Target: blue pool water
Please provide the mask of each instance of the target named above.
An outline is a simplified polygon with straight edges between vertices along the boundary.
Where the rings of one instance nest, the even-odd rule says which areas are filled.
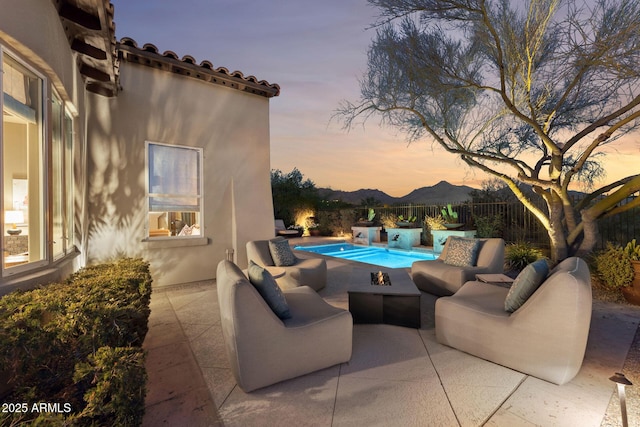
[[[372,264],[388,268],[405,268],[410,267],[414,261],[435,259],[437,256],[432,253],[417,251],[409,251],[370,246],[360,246],[344,243],[337,244],[329,244],[313,246],[295,246],[296,250],[312,252],[328,256]]]

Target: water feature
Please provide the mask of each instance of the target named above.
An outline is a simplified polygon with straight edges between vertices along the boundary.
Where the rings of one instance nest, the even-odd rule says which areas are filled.
[[[436,259],[437,255],[430,251],[404,250],[390,249],[374,246],[362,246],[345,243],[339,243],[337,244],[329,244],[309,246],[297,246],[293,249],[316,253],[327,256],[366,263],[389,268],[409,268],[414,261]]]

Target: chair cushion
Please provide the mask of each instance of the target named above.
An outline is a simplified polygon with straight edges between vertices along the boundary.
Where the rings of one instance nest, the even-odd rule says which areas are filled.
[[[471,267],[476,265],[480,240],[474,239],[462,238],[453,236],[449,239],[446,255],[443,261],[447,264],[462,267]]]
[[[272,275],[267,270],[251,261],[249,261],[248,276],[251,283],[257,290],[268,305],[280,319],[287,319],[291,318],[290,310],[287,302],[281,290]]]
[[[269,248],[272,258],[274,262],[275,266],[291,266],[295,264],[296,260],[295,256],[292,251],[287,240],[281,239],[275,239],[269,240]]]
[[[540,259],[526,266],[515,279],[504,302],[505,310],[509,312],[514,312],[524,304],[527,300],[538,288],[547,277],[549,270],[546,260]]]

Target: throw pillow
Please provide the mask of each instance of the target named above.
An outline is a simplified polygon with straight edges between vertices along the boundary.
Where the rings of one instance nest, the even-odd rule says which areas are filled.
[[[291,317],[289,306],[281,290],[272,275],[267,270],[250,260],[248,271],[249,280],[276,315],[281,319],[287,319]]]
[[[472,239],[456,237],[455,236],[450,238],[447,249],[446,255],[443,261],[447,264],[462,267],[470,267],[476,265],[480,241],[476,239]]]
[[[269,247],[271,256],[274,262],[275,266],[291,266],[296,263],[296,259],[286,239],[273,239],[269,241]]]
[[[516,278],[513,283],[505,300],[505,310],[509,312],[514,312],[524,304],[528,299],[538,288],[547,277],[549,270],[546,260],[542,259],[529,264],[525,267]]]
[[[192,235],[193,229],[196,226],[189,226],[185,224],[184,226],[178,235],[179,236],[188,236]]]

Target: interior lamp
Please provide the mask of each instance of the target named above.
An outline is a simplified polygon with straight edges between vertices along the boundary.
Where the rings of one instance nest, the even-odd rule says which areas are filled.
[[[18,235],[23,231],[17,228],[17,223],[24,223],[24,216],[23,211],[15,210],[9,210],[5,212],[5,224],[11,224],[12,226],[11,228],[7,228],[7,233],[10,235]]]

